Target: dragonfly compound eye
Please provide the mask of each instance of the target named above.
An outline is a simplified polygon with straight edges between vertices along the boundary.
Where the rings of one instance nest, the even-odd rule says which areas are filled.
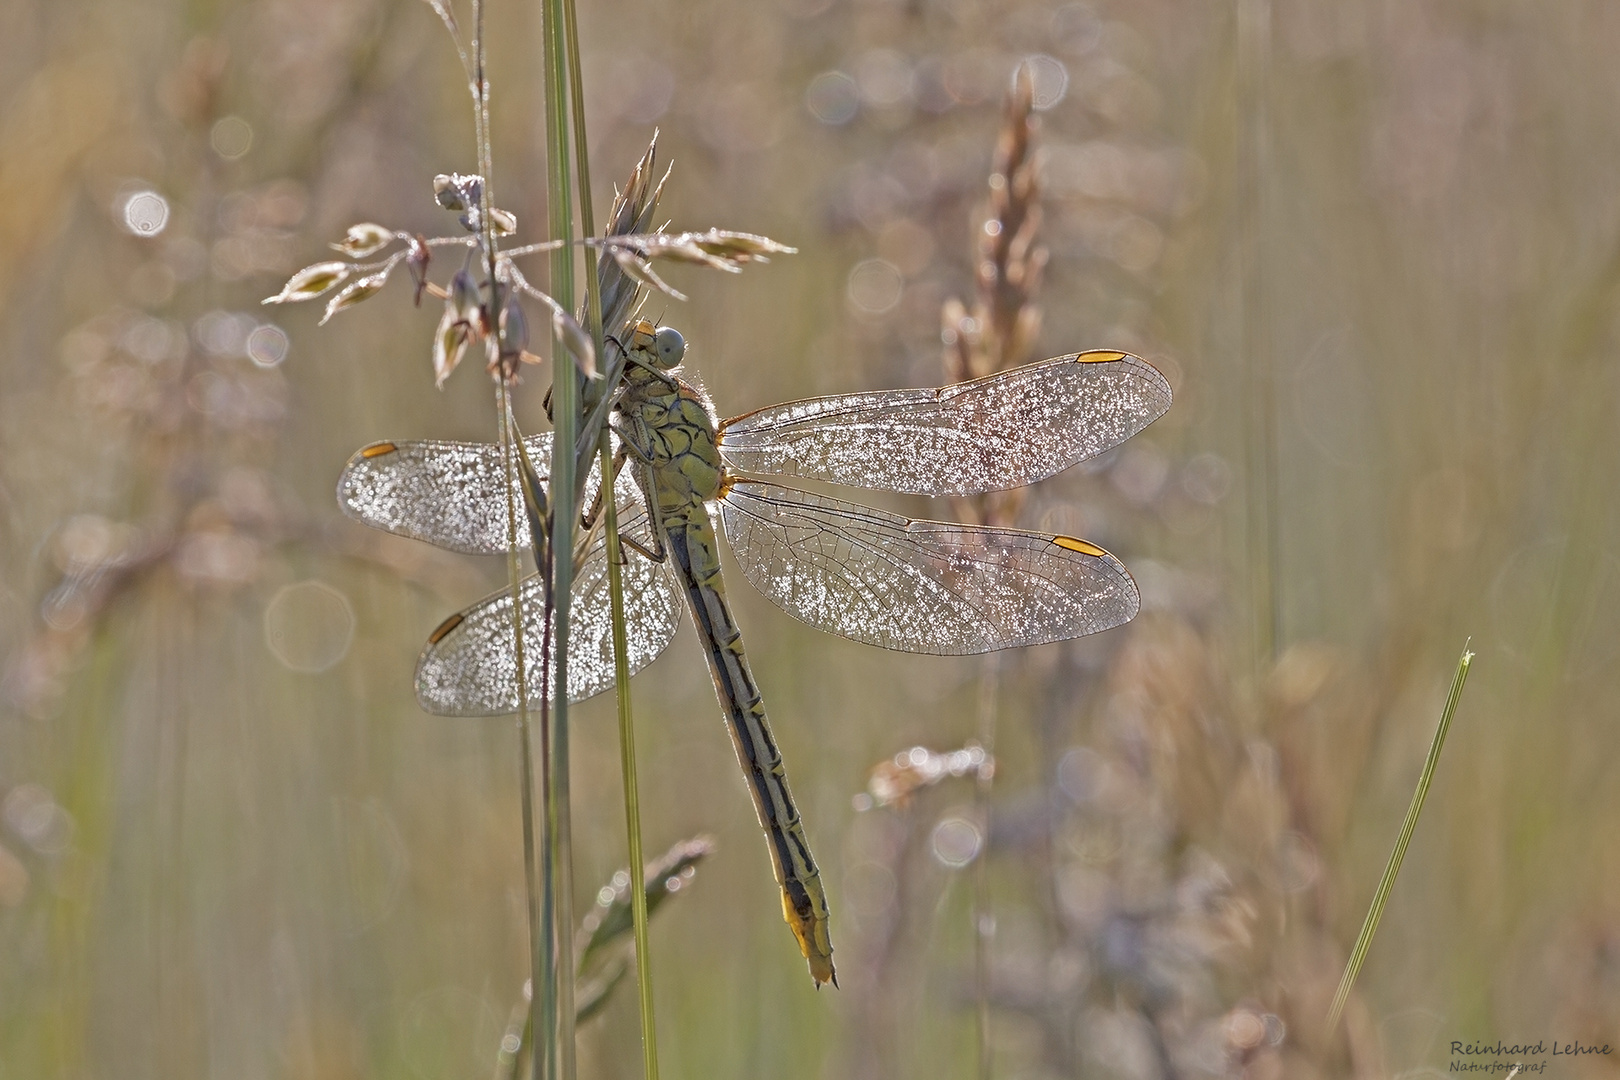
[[[672,327],[664,326],[656,331],[654,349],[658,363],[666,369],[672,369],[680,364],[684,356],[685,345],[683,336]]]

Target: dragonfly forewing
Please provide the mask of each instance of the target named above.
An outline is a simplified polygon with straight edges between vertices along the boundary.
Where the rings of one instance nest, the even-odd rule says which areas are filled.
[[[338,501],[345,513],[366,525],[460,552],[476,554],[503,554],[508,548],[507,471],[497,444],[434,441],[376,442],[355,453],[343,471],[338,485]],[[525,438],[524,444],[534,468],[542,478],[548,478],[552,437],[548,434]],[[628,518],[643,502],[629,472],[622,472],[614,485],[621,516]],[[530,545],[527,516],[519,505],[517,517],[517,546],[522,550]],[[600,466],[594,466],[584,489],[587,506],[594,499],[600,480]],[[647,545],[650,538],[644,516],[639,534],[625,533]]]
[[[449,619],[434,632],[419,658],[416,676],[417,697],[424,710],[439,715],[466,717],[504,715],[518,711],[519,694],[513,632],[512,597],[509,589],[494,594]],[[571,612],[568,665],[569,699],[580,702],[615,685],[606,550],[598,545],[588,552],[577,569]],[[626,607],[634,616],[626,621],[628,670],[634,674],[658,656],[672,639],[680,623],[682,595],[667,566],[630,553],[621,571]],[[532,574],[522,585],[528,707],[539,709],[545,696],[541,677],[544,621],[543,591],[538,576]],[[645,527],[645,515],[630,524]]]
[[[907,652],[962,655],[1075,638],[1129,622],[1139,609],[1139,594],[1130,575],[1116,557],[1086,541],[1052,534],[911,519],[821,495],[753,481],[734,480],[720,504],[724,529],[744,576],[772,601],[807,624],[858,641]]]
[[[1172,391],[1164,376],[1148,362],[1122,351],[1095,351],[1064,356],[947,387],[849,394],[771,406],[724,423],[719,445],[729,467],[746,474],[798,476],[853,486],[935,496],[965,495],[1033,484],[1120,444],[1164,413],[1171,403]]]

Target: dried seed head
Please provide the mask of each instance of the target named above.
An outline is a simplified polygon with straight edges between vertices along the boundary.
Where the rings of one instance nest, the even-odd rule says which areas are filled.
[[[336,313],[351,307],[369,298],[381,289],[386,283],[389,270],[385,269],[354,281],[345,286],[328,304],[319,324],[323,325]]]
[[[295,273],[286,283],[279,294],[263,299],[262,304],[297,302],[312,299],[345,281],[351,273],[351,267],[345,263],[333,261],[311,265]]]
[[[753,261],[766,262],[771,254],[796,254],[796,249],[760,235],[712,229],[703,233],[691,234],[692,242],[705,252],[733,263],[744,263]]]
[[[365,258],[380,251],[402,235],[372,222],[352,225],[341,242],[329,245],[334,249],[352,258]]]
[[[577,368],[587,379],[595,379],[600,377],[595,364],[595,350],[591,338],[571,315],[561,308],[553,308],[553,330],[556,337],[573,357]]]
[[[866,796],[857,805],[862,809],[899,805],[905,806],[916,792],[950,778],[974,777],[979,779],[994,775],[995,761],[978,742],[970,740],[961,749],[945,752],[936,752],[919,745],[898,752],[890,759],[877,763],[870,771]]]
[[[435,334],[432,355],[432,363],[437,387],[441,387],[450,374],[461,361],[472,338],[472,329],[468,323],[458,317],[455,305],[447,300],[444,312]]]
[[[483,186],[483,178],[477,175],[449,174],[440,174],[434,177],[434,190],[437,201],[445,209],[455,211],[466,211],[480,206],[482,202]]]
[[[641,285],[657,290],[677,300],[685,300],[686,296],[663,280],[653,269],[649,261],[635,250],[615,247],[610,250],[615,262],[628,278]]]
[[[428,287],[427,268],[431,259],[431,251],[424,236],[419,234],[409,239],[409,247],[406,262],[415,285],[414,303],[419,307],[423,291]]]
[[[472,274],[465,268],[456,272],[452,277],[447,307],[453,313],[456,320],[467,325],[475,333],[480,333],[482,329],[481,296],[476,282]]]
[[[491,224],[495,235],[500,236],[510,235],[516,232],[517,222],[515,215],[508,211],[497,208],[490,209]]]
[[[660,258],[706,266],[731,272],[739,272],[743,263],[768,261],[768,254],[794,253],[795,249],[758,235],[715,229],[700,233],[665,234],[661,233],[643,234],[623,238],[620,243],[635,250],[644,259]]]
[[[605,239],[647,232],[652,229],[663,181],[655,178],[657,131],[647,149],[632,171],[622,192],[617,192],[604,236]],[[631,316],[643,285],[660,288],[638,271],[642,268],[632,261],[629,265],[610,245],[602,249],[598,257],[598,273],[601,284],[603,328],[610,333],[617,333]]]
[[[501,309],[498,330],[501,356],[506,357],[518,357],[527,349],[529,335],[526,315],[516,295],[509,293]]]

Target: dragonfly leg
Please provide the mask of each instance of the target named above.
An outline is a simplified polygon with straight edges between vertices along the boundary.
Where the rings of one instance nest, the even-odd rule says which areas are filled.
[[[620,535],[621,544],[635,551],[644,557],[655,563],[663,563],[668,555],[667,550],[661,538],[662,534],[661,529],[655,528],[653,532],[653,546],[649,548],[625,535]],[[657,512],[655,507],[654,514],[656,520]]]
[[[621,436],[620,445],[611,462],[611,478],[599,486],[591,505],[581,516],[581,526],[583,533],[578,554],[580,558],[594,539],[595,532],[604,504],[605,492],[614,487],[621,471],[631,455],[632,445],[615,426],[615,432]],[[655,563],[663,563],[668,556],[661,538],[660,514],[656,504],[649,503],[653,543],[651,548],[621,532],[620,543]]]
[[[661,381],[673,392],[679,393],[680,385],[677,378],[664,369],[651,362],[640,358],[634,350],[625,352],[627,362],[636,365]]]
[[[658,498],[643,498],[650,521],[650,535],[653,543],[650,548],[623,534],[620,537],[622,543],[655,563],[663,563],[668,555],[664,540],[664,522]],[[651,483],[644,485],[644,490],[651,490]]]
[[[616,481],[629,456],[629,444],[621,438],[621,442],[611,461],[611,475],[599,485],[590,506],[582,511],[580,520],[581,528],[588,532],[593,528],[604,504],[605,493],[615,487]]]
[[[621,441],[621,446],[635,456],[640,463],[647,465],[654,464],[654,448],[652,439],[644,424],[636,417],[624,418],[621,413],[620,423],[609,422],[612,431]]]

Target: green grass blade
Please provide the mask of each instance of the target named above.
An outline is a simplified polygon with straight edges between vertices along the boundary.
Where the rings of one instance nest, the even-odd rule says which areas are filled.
[[[536,847],[533,753],[531,724],[529,715],[520,567],[516,540],[518,488],[517,467],[514,459],[521,443],[511,409],[509,385],[503,380],[497,379],[497,404],[506,473],[508,513],[508,577],[513,599],[514,645],[518,686],[518,727],[520,743],[520,782],[523,844],[530,941],[530,986],[540,986],[547,965],[548,937],[541,915],[543,887]],[[531,992],[528,1012],[533,1028],[536,995]]]
[[[640,1019],[645,1080],[657,1080],[658,1068],[647,928],[647,913],[628,663],[628,652],[616,507],[612,492],[612,452],[609,434],[604,426],[599,437],[600,471],[610,496],[604,500],[615,669],[615,681],[625,804]],[[588,237],[595,234],[583,96],[583,85],[574,0],[562,0],[568,72],[570,78],[581,234]],[[586,272],[586,327],[591,334],[598,357],[606,354],[599,274]],[[587,472],[583,459],[576,467],[579,474]]]
[[[577,176],[577,194],[579,205],[581,236],[588,238],[595,236],[594,214],[590,183],[587,134],[585,122],[582,75],[574,0],[562,0],[574,141],[574,160]],[[591,335],[599,358],[604,352],[604,332],[599,273],[588,271],[585,275],[586,296],[585,327]],[[583,454],[579,463],[579,471],[586,471]]]
[[[614,498],[604,501],[619,730],[628,848],[631,904],[634,938],[645,1080],[658,1080],[658,1062],[647,927],[648,911],[645,885],[628,661],[628,651],[620,565],[622,559]],[[611,484],[612,456],[609,434],[605,428],[600,435],[601,468],[605,484]]]
[[[1399,871],[1439,761],[1440,755],[1474,655],[1465,644],[1441,718],[1400,833],[1337,989],[1328,1014],[1329,1033],[1336,1028],[1349,995],[1364,960]]]
[[[555,944],[552,970],[547,971],[550,1007],[543,1012],[554,1021],[556,1074],[562,1080],[575,1080],[575,1019],[572,950],[572,892],[569,725],[567,659],[573,572],[573,537],[577,511],[574,445],[578,426],[579,377],[571,355],[554,339],[552,351],[552,399],[554,434],[552,478],[553,566],[555,629],[550,745],[547,770],[546,827],[550,840],[549,879],[556,901],[550,924]],[[569,164],[566,60],[560,0],[545,0],[542,6],[549,239],[565,241],[551,256],[550,294],[565,310],[573,307],[572,197]]]
[[[536,843],[532,724],[529,713],[520,567],[516,542],[517,504],[521,498],[527,508],[534,500],[521,494],[516,459],[522,449],[511,406],[510,390],[503,373],[496,374],[498,423],[503,448],[508,514],[508,578],[513,600],[514,655],[517,667],[521,805],[530,945],[531,1000],[529,1014],[531,1028],[547,1031],[556,1042],[555,995],[540,992],[548,973],[556,970],[554,943],[558,938],[546,917],[554,907],[554,876],[539,869],[549,846],[544,840]],[[499,312],[502,301],[496,271],[498,253],[490,208],[494,207],[492,145],[489,118],[489,86],[485,70],[486,44],[484,29],[485,1],[474,0],[473,89],[475,130],[479,171],[483,178],[482,240],[486,262],[489,310]],[[536,1008],[543,1003],[551,1005],[549,1016],[536,1016]],[[536,1055],[535,1078],[539,1080],[540,1066]],[[541,738],[545,740],[546,724],[543,714]]]

